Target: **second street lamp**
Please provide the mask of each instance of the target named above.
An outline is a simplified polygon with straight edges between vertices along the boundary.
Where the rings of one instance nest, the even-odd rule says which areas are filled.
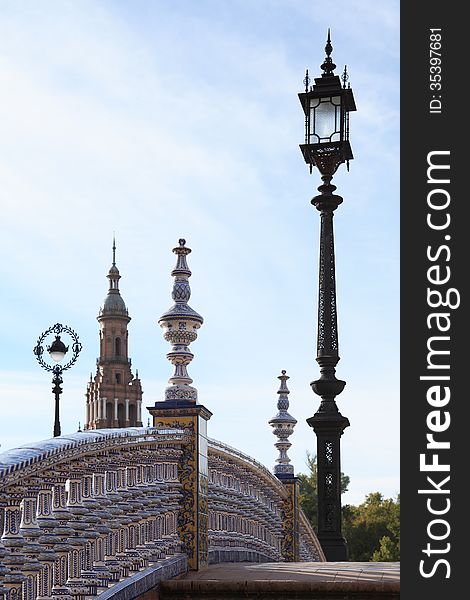
[[[61,386],[63,382],[62,376],[62,372],[68,369],[75,363],[82,348],[77,334],[69,327],[57,323],[44,332],[39,338],[36,346],[34,347],[33,351],[41,367],[53,374],[52,382],[53,386],[52,390],[55,400],[55,416],[54,420],[53,437],[61,436],[61,430],[59,414],[59,401],[62,390]],[[73,341],[72,348],[72,355],[69,361],[63,365],[58,364],[65,356],[69,349],[60,338],[60,333],[65,333],[69,335]],[[53,365],[48,363],[44,360],[44,341],[50,334],[55,334],[55,340],[46,348],[51,358],[57,364]]]
[[[311,173],[314,165],[320,172],[323,184],[318,187],[319,194],[310,201],[321,214],[319,278],[317,352],[317,362],[320,368],[320,378],[311,383],[312,390],[321,397],[321,403],[316,413],[306,421],[314,429],[317,439],[318,523],[318,538],[328,561],[346,561],[348,556],[346,543],[341,530],[341,493],[340,438],[345,428],[349,426],[349,420],[339,412],[335,399],[343,390],[345,382],[336,378],[336,366],[340,358],[337,323],[336,285],[333,221],[333,214],[343,199],[334,193],[337,187],[331,184],[332,177],[341,164],[353,158],[349,138],[349,112],[356,110],[353,94],[350,87],[346,87],[347,77],[346,66],[341,80],[333,72],[336,67],[331,58],[332,47],[329,32],[325,49],[326,57],[321,67],[323,72],[311,88],[308,70],[305,79],[305,92],[298,95],[305,115],[305,143],[299,146]]]

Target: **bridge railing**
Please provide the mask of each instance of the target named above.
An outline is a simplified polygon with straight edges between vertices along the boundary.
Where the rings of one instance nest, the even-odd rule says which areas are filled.
[[[242,560],[259,561],[282,561],[290,558],[286,555],[286,539],[297,537],[298,550],[296,559],[315,561],[324,560],[323,552],[314,532],[302,510],[297,507],[297,514],[293,516],[292,531],[286,531],[286,516],[291,500],[288,488],[263,465],[249,456],[219,441],[209,439],[209,504],[210,508],[209,533],[209,562],[234,562]]]
[[[182,462],[185,445],[189,445],[188,432],[182,429],[131,428],[90,431],[55,438],[0,453],[0,595],[7,600],[51,600],[59,595],[64,600],[81,600],[98,595],[119,582],[172,557],[170,574],[174,575],[188,568],[181,537]],[[286,519],[291,496],[286,487],[261,464],[237,450],[209,439],[208,544],[210,562],[245,560],[256,561],[286,561],[286,521],[297,539],[302,560],[324,560],[321,549],[313,531],[300,511],[295,521]]]
[[[180,544],[177,526],[180,491],[178,476],[178,462],[184,437],[182,432],[132,428],[78,433],[11,450],[0,455],[0,504],[2,508],[3,533],[0,544],[0,588],[8,600],[29,600],[50,598],[59,595],[80,600],[96,594],[110,585],[146,567],[151,563],[178,553]]]

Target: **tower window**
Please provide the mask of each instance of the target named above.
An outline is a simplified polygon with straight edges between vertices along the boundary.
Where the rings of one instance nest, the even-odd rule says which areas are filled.
[[[119,384],[121,383],[121,375],[120,373],[116,373],[115,376],[116,383]]]
[[[123,404],[119,402],[118,407],[118,425],[120,428],[125,427],[125,408]]]
[[[106,417],[107,427],[111,428],[112,426],[113,428],[113,407],[112,403],[106,403]]]
[[[115,356],[120,356],[121,354],[121,338],[116,338],[115,341]]]
[[[131,427],[136,426],[136,408],[134,404],[130,404],[129,407],[129,424]]]

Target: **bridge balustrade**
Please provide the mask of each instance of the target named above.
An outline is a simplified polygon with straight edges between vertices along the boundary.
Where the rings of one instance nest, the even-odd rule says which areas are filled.
[[[0,554],[0,595],[6,600],[51,600],[59,596],[64,600],[86,600],[169,557],[182,557],[172,561],[170,576],[187,569],[186,556],[182,555],[180,501],[182,496],[181,465],[184,445],[188,443],[187,432],[178,429],[131,428],[90,431],[63,436],[0,453]],[[285,486],[262,465],[244,454],[219,442],[209,439],[209,488],[208,492],[209,522],[208,540],[209,562],[257,561],[282,561],[288,496]],[[298,532],[301,560],[324,560],[323,555],[315,535],[301,510],[298,517]]]
[[[209,444],[209,504],[211,508],[209,526],[209,562],[235,562],[240,560],[265,561],[279,561],[283,559],[281,552],[282,526],[282,511],[284,491],[282,484],[261,465],[249,457],[222,443],[211,440]]]
[[[219,441],[209,439],[209,562],[266,561],[281,561],[286,559],[283,553],[282,543],[285,538],[286,505],[290,500],[286,489],[282,482],[263,465],[249,456]],[[299,559],[306,561],[317,561],[324,560],[324,556],[315,534],[303,511],[298,510]]]

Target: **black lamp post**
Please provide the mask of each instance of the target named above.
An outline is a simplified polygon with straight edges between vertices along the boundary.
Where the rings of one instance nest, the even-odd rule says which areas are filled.
[[[53,435],[56,437],[61,435],[61,431],[59,415],[59,398],[62,391],[61,384],[63,383],[62,372],[68,369],[75,363],[82,348],[81,344],[78,340],[78,335],[69,327],[57,323],[44,332],[39,338],[36,346],[34,347],[33,352],[42,368],[53,373],[52,383],[53,385],[52,391],[55,398],[55,415]],[[47,351],[54,362],[59,363],[65,356],[69,349],[60,338],[60,333],[67,333],[72,339],[72,357],[66,364],[62,365],[57,364],[53,365],[45,362],[43,357],[44,353],[44,349],[43,344],[46,337],[55,333],[55,340],[47,347]]]
[[[317,439],[318,516],[318,537],[328,561],[344,561],[348,559],[347,545],[341,531],[340,440],[343,431],[349,424],[349,420],[340,413],[336,404],[335,397],[342,392],[346,382],[337,379],[335,373],[339,358],[336,299],[333,212],[344,199],[333,193],[336,189],[331,180],[339,165],[353,158],[349,140],[349,112],[356,110],[352,89],[346,84],[348,78],[345,66],[342,81],[333,72],[336,67],[331,58],[332,47],[328,30],[325,61],[321,66],[323,72],[321,77],[315,78],[315,84],[311,87],[307,70],[305,81],[305,92],[298,95],[305,114],[305,143],[300,146],[304,159],[310,167],[316,166],[320,172],[323,184],[318,187],[320,194],[310,200],[320,213],[321,222],[320,243],[317,360],[320,367],[320,378],[311,383],[312,390],[321,397],[321,404],[314,416],[306,421],[314,429]]]

